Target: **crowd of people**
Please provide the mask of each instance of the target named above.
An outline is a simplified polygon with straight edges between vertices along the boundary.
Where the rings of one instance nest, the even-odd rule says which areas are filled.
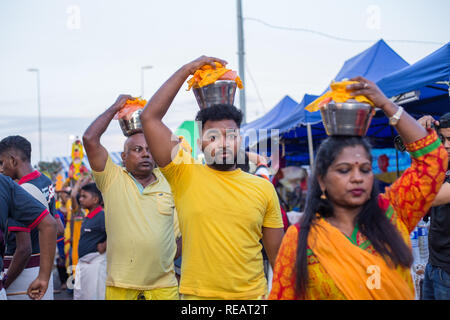
[[[68,266],[73,267],[73,298],[77,300],[226,300],[303,299],[414,300],[414,286],[411,275],[412,256],[410,234],[425,215],[430,217],[430,257],[423,284],[423,299],[450,299],[450,182],[447,173],[450,144],[450,114],[446,114],[438,121],[429,116],[416,120],[384,96],[376,84],[359,76],[347,89],[354,96],[364,96],[383,111],[398,132],[412,158],[412,165],[393,184],[380,192],[372,170],[371,146],[364,136],[329,136],[320,146],[308,181],[304,212],[299,222],[291,224],[273,182],[277,169],[269,171],[267,157],[247,152],[243,164],[237,161],[241,146],[240,129],[243,113],[233,105],[220,104],[199,110],[195,119],[200,125],[199,145],[204,155],[204,164],[195,159],[186,140],[173,134],[162,120],[188,77],[204,66],[227,65],[225,60],[202,56],[178,69],[150,99],[140,115],[142,130],[126,138],[123,148],[121,166],[114,163],[101,139],[114,117],[133,97],[121,94],[114,103],[94,120],[83,134],[83,143],[92,172],[78,178],[73,188],[54,188],[52,181],[31,166],[31,144],[21,136],[9,136],[0,141],[0,266],[3,270],[0,283],[0,299],[53,299],[52,270],[56,251],[58,257],[56,265],[61,283],[69,282]],[[75,229],[69,212],[83,211],[78,240],[74,241]],[[256,163],[256,171],[249,174],[248,161]]]

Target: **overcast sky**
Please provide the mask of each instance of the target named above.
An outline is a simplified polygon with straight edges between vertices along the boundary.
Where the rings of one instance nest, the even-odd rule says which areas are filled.
[[[141,66],[152,65],[152,69],[144,71],[145,85],[144,96],[147,100],[171,74],[184,64],[203,54],[220,57],[228,61],[230,68],[238,70],[236,1],[200,0],[169,0],[163,1],[139,0],[0,0],[0,138],[13,134],[21,134],[33,143],[33,163],[38,160],[36,75],[26,71],[31,67],[40,69],[44,160],[70,154],[70,136],[80,136],[94,118],[111,105],[119,94],[126,93],[136,96],[141,95]],[[305,93],[316,94],[321,93],[343,65],[344,61],[364,50],[382,38],[401,56],[411,64],[431,53],[449,41],[450,19],[450,0],[358,0],[311,0],[243,0],[246,65],[247,122],[259,118],[287,94],[299,102]],[[192,120],[198,109],[192,92],[187,92],[184,85],[164,121],[173,131],[185,120]],[[102,141],[110,151],[120,151],[124,140],[116,120],[112,122]],[[339,41],[313,32],[294,31],[271,28],[253,19],[258,19],[274,26],[307,29],[346,39],[365,40],[370,42]],[[412,43],[392,40],[428,41],[434,43]]]

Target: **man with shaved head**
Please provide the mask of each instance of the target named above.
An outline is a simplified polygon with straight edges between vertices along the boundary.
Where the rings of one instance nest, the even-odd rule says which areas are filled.
[[[114,104],[103,113],[88,127],[83,136],[84,145],[96,184],[103,196],[105,207],[105,219],[107,238],[107,263],[106,300],[134,300],[138,299],[161,300],[178,299],[178,283],[175,276],[173,261],[180,252],[178,247],[181,242],[178,238],[179,234],[178,222],[170,186],[155,164],[143,134],[137,133],[129,136],[125,142],[122,154],[123,167],[114,164],[106,149],[100,144],[100,139],[114,116],[132,97],[128,95],[120,95]]]

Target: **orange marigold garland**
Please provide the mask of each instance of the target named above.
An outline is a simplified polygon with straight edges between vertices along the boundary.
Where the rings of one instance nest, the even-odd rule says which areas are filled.
[[[147,103],[147,100],[139,98],[135,98],[134,100],[127,100],[123,108],[118,111],[114,117],[115,120],[121,119],[130,120],[131,116],[136,110],[143,109]]]
[[[337,103],[345,102],[350,99],[354,99],[359,102],[367,103],[374,106],[373,102],[364,96],[360,95],[356,96],[351,96],[350,91],[348,91],[346,87],[351,84],[358,83],[357,81],[342,81],[340,82],[332,82],[330,85],[331,90],[327,92],[309,104],[305,109],[310,112],[314,112],[318,110],[322,107],[327,104],[332,100]]]
[[[219,80],[233,80],[236,82],[239,89],[243,89],[243,85],[241,80],[235,71],[225,68],[221,63],[215,62],[216,67],[215,69],[210,65],[206,65],[197,70],[191,78],[187,82],[189,86],[187,90],[189,90],[193,87],[201,87],[209,85]]]

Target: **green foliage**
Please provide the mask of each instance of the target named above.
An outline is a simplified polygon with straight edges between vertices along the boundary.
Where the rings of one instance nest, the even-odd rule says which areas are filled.
[[[52,161],[53,162],[40,161],[37,166],[37,170],[45,174],[53,181],[55,181],[58,174],[62,169],[62,165],[60,162]]]

